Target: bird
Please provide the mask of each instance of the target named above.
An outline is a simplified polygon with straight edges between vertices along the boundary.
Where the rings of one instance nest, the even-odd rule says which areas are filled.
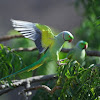
[[[88,48],[88,43],[85,41],[82,40],[78,41],[75,47],[67,54],[67,58],[70,59],[71,59],[75,60],[81,64],[84,62],[86,53],[85,50],[86,49]]]
[[[59,53],[65,41],[71,42],[74,38],[74,36],[68,31],[63,31],[58,34],[59,35],[54,35],[51,28],[49,26],[40,24],[39,23],[35,23],[24,21],[11,19],[12,25],[15,28],[13,29],[19,32],[26,38],[30,39],[35,42],[35,44],[37,48],[38,49],[40,54],[45,52],[43,51],[47,51],[46,52],[39,60],[28,66],[27,66],[24,68],[18,71],[7,76],[1,79],[4,79],[13,75],[15,75],[22,72],[27,71],[29,71],[34,70],[42,65],[43,65],[44,62],[48,59],[59,60]]]

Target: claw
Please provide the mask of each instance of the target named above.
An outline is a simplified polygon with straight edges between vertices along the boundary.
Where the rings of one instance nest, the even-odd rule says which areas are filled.
[[[69,58],[63,58],[65,59],[61,59],[57,61],[57,63],[59,66],[66,65],[66,63],[61,63],[61,62],[66,60],[67,59]]]

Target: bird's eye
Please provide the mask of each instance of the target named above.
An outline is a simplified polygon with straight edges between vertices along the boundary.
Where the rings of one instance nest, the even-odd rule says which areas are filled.
[[[70,39],[70,36],[69,37]]]
[[[81,45],[84,45],[82,42]]]

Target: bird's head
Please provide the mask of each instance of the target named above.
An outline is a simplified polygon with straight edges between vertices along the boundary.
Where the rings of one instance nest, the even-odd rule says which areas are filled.
[[[85,41],[81,40],[82,41],[79,41],[76,45],[78,48],[83,49],[87,49],[88,45],[89,44]]]
[[[62,38],[66,41],[67,41],[71,42],[74,38],[72,34],[68,31],[64,31],[60,33],[62,33]]]

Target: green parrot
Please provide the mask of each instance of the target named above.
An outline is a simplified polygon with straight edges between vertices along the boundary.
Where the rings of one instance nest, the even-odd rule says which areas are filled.
[[[84,62],[86,53],[85,50],[86,48],[87,50],[88,44],[86,41],[80,40],[82,41],[79,41],[73,49],[68,53],[67,58],[71,59],[72,57],[72,59],[77,61],[81,64]]]
[[[26,38],[28,38],[34,41],[36,45],[37,49],[38,49],[40,54],[44,52],[46,49],[46,52],[39,60],[28,66],[12,74],[10,74],[10,75],[3,78],[1,79],[4,79],[13,75],[15,75],[21,72],[26,71],[34,70],[43,64],[46,60],[50,59],[53,60],[51,59],[56,60],[54,59],[59,60],[59,53],[65,41],[67,41],[71,42],[74,38],[72,34],[68,31],[64,31],[55,36],[50,28],[51,27],[45,26],[47,25],[42,25],[38,23],[27,22],[25,21],[15,20],[11,19],[12,24],[15,30],[19,32]]]

